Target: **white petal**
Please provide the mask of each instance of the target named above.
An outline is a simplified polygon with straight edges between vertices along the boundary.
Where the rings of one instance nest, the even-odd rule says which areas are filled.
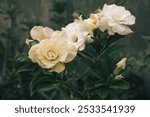
[[[40,40],[39,41],[43,39],[44,37],[43,31],[43,27],[41,26],[35,26],[31,29],[30,33],[31,37],[36,40]]]
[[[50,39],[54,31],[50,28],[46,27],[43,29],[44,37],[46,39]]]

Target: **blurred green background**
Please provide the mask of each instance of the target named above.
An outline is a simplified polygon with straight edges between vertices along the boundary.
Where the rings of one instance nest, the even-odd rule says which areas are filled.
[[[31,79],[30,74],[26,73],[20,73],[16,70],[21,66],[20,63],[15,60],[15,55],[19,52],[23,52],[27,50],[27,48],[24,43],[26,38],[30,38],[30,30],[33,26],[38,25],[46,26],[50,27],[54,29],[59,29],[64,26],[73,21],[72,15],[74,11],[80,11],[87,16],[93,11],[99,7],[102,8],[105,3],[109,4],[113,4],[122,5],[126,7],[126,9],[130,10],[132,14],[136,16],[136,24],[132,28],[134,33],[124,39],[119,42],[124,48],[121,50],[121,54],[128,58],[128,62],[132,64],[134,67],[133,73],[131,75],[128,79],[131,84],[131,89],[120,96],[122,100],[123,99],[150,99],[150,27],[150,0],[23,0],[0,0],[0,99],[42,99],[40,96],[36,95],[32,97],[30,96],[28,86]]]

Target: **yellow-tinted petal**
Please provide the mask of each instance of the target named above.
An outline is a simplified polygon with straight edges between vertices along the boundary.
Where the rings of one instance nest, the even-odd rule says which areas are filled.
[[[61,73],[63,70],[64,72],[65,66],[64,64],[59,62],[60,63],[57,63],[50,71],[54,72],[52,71],[59,73]]]
[[[34,62],[38,61],[37,60],[37,55],[36,51],[38,48],[38,44],[36,44],[32,46],[28,53],[30,59]]]
[[[65,61],[65,63],[67,63],[71,61],[76,57],[77,53],[77,49],[74,45],[70,44],[68,44],[68,49],[69,51]]]

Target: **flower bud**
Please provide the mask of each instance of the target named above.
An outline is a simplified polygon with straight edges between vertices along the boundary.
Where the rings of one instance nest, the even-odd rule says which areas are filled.
[[[127,58],[124,58],[116,64],[118,66],[116,67],[124,70],[126,66],[126,62]]]
[[[120,73],[121,71],[125,69],[126,65],[126,62],[127,58],[124,58],[115,65],[117,66],[113,73],[115,75],[121,74]]]
[[[120,80],[124,78],[121,74],[116,76],[115,75],[115,80]]]
[[[33,43],[33,40],[27,39],[26,40],[25,42],[28,46],[32,41]]]

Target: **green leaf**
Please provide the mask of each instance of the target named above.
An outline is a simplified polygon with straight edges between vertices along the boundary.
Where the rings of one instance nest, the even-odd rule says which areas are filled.
[[[59,83],[58,85],[56,84],[52,85],[54,84],[50,85],[46,87],[41,88],[38,92],[42,93],[43,96],[47,99],[62,99],[60,100],[65,99],[70,99],[71,93],[70,89],[66,86],[62,84],[60,85]]]
[[[123,38],[124,38],[124,36],[117,34],[114,35],[109,37],[108,41],[108,45],[110,45],[119,40]]]
[[[58,99],[66,99],[64,100],[72,98],[71,97],[71,91],[69,87],[65,85],[63,85],[59,88],[60,94],[59,98],[60,97],[62,97]]]
[[[23,62],[27,60],[28,58],[27,54],[25,53],[17,53],[15,57],[18,61]]]
[[[132,71],[133,69],[134,68],[130,65],[127,65],[125,70],[121,73],[123,77],[128,77]]]
[[[130,84],[126,81],[125,80],[122,80],[118,81],[114,83],[110,86],[109,87],[113,89],[115,89],[128,90],[130,88]]]
[[[110,89],[107,87],[101,87],[96,89],[95,89],[89,92],[89,99],[107,99],[108,95],[109,95]]]
[[[117,92],[113,90],[110,90],[108,99],[113,100],[119,100]]]
[[[48,100],[49,99],[50,99],[48,95],[47,94],[43,92],[39,92],[44,98]]]
[[[36,70],[38,71],[32,75],[34,76],[30,83],[29,87],[31,95],[32,95],[36,92],[41,88],[44,86],[42,85],[46,86],[52,79],[49,78],[53,76],[43,76],[42,72],[43,74],[42,70],[38,69],[40,70]]]
[[[50,99],[56,99],[60,98],[58,94],[59,94],[59,89],[55,89],[54,91],[48,93],[49,100]]]
[[[98,90],[98,94],[102,99],[106,99],[108,97],[110,90],[111,89],[103,87],[99,89]]]
[[[95,69],[93,70],[91,70],[91,77],[94,77],[98,79],[103,81],[104,80],[103,76],[100,75],[102,74],[98,74],[99,72],[99,70]]]
[[[40,93],[45,99],[70,99],[70,93],[71,95],[70,91],[71,92],[70,88],[65,85],[62,79],[58,78],[60,77],[61,77],[61,76],[57,74],[57,75],[54,73],[49,73],[45,71],[47,70],[43,70],[36,68],[35,69],[33,75],[34,76],[31,82],[30,83],[30,87],[29,85],[30,90],[30,94],[32,95],[36,93]]]
[[[114,58],[113,58],[110,56],[106,54],[104,55],[103,56],[104,60],[105,59],[107,66],[108,76],[110,76],[110,73],[111,75],[114,70],[116,66],[116,62],[115,62]]]
[[[17,70],[18,74],[20,72],[24,72],[31,71],[33,68],[32,69],[30,64],[25,65],[27,64],[24,65]]]
[[[116,45],[116,43],[115,43],[111,45],[107,48],[106,49],[104,53],[105,54],[106,52],[107,55],[111,55],[115,54],[125,47],[125,45]]]
[[[89,75],[90,77],[91,69],[89,67],[85,68],[85,70],[78,76],[79,77],[75,79],[77,80],[81,79],[82,80],[86,80],[88,77]]]
[[[82,58],[90,60],[93,64],[94,63],[94,59],[90,56],[86,54],[88,53],[85,54],[85,52],[78,52],[78,56],[82,57]]]
[[[117,3],[115,3],[119,6],[124,6],[124,4],[128,1],[126,0],[122,0],[120,1]]]
[[[109,75],[107,64],[106,60],[102,57],[99,57],[99,59],[98,57],[96,61],[94,65],[93,63],[93,71],[99,75],[99,77],[103,79],[104,80],[105,79],[106,80]]]
[[[105,82],[98,82],[100,83],[95,83],[94,86],[98,88],[99,87],[106,86],[110,85]]]
[[[39,92],[46,92],[54,89],[59,87],[59,83],[55,83],[57,84],[49,84],[49,85],[42,88],[37,91]]]
[[[93,88],[94,88],[94,83],[89,79],[87,79],[84,84],[84,90],[89,90]]]

